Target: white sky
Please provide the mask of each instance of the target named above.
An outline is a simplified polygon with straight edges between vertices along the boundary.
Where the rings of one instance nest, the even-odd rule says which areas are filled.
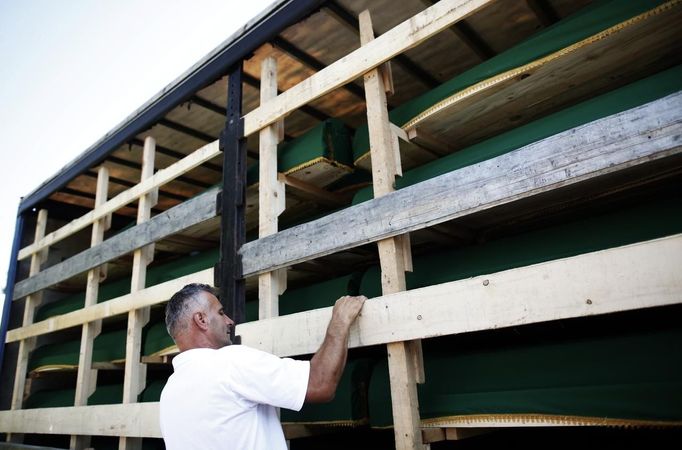
[[[134,111],[221,43],[240,27],[267,7],[274,0],[4,0],[0,0],[0,286],[5,287],[18,205],[21,197],[28,194],[74,159]],[[0,297],[0,318],[4,300],[4,292]]]

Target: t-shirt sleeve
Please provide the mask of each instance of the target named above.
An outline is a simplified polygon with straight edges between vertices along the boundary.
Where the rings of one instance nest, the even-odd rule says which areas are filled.
[[[243,346],[231,346],[230,376],[233,391],[247,399],[257,403],[267,404],[277,407],[298,411],[302,408],[307,390],[310,368],[310,362],[278,357],[262,351]]]

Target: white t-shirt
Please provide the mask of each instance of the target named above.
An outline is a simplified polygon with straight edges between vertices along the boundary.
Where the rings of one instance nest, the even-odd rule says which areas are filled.
[[[161,430],[168,450],[211,449],[287,449],[275,406],[298,411],[302,407],[306,394],[310,369],[309,362],[283,358],[240,345],[232,345],[217,350],[200,348],[184,351],[173,359],[174,373],[169,378],[160,398],[160,420]]]

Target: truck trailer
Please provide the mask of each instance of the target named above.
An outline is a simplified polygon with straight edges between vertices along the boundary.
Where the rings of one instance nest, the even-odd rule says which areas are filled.
[[[682,417],[682,105],[682,0],[278,0],[23,200],[19,205],[1,328],[0,448],[164,448],[158,419],[159,397],[178,351],[165,329],[164,306],[172,294],[190,282],[216,285],[227,314],[237,322],[234,341],[284,357],[310,358],[322,341],[335,299],[347,294],[369,297],[350,335],[348,364],[333,402],[280,413],[289,448],[447,448],[562,441],[661,444],[679,436]]]

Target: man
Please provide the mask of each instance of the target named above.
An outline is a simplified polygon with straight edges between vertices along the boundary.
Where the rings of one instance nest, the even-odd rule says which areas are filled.
[[[173,295],[166,307],[166,323],[168,331],[181,352],[173,361],[174,371],[163,390],[160,401],[160,425],[167,449],[287,449],[276,407],[300,410],[304,402],[327,402],[332,399],[346,363],[349,329],[359,314],[366,298],[345,296],[336,301],[322,346],[309,362],[277,357],[271,354],[239,345],[230,346],[230,330],[235,324],[225,313],[212,288],[204,284],[189,284]]]

